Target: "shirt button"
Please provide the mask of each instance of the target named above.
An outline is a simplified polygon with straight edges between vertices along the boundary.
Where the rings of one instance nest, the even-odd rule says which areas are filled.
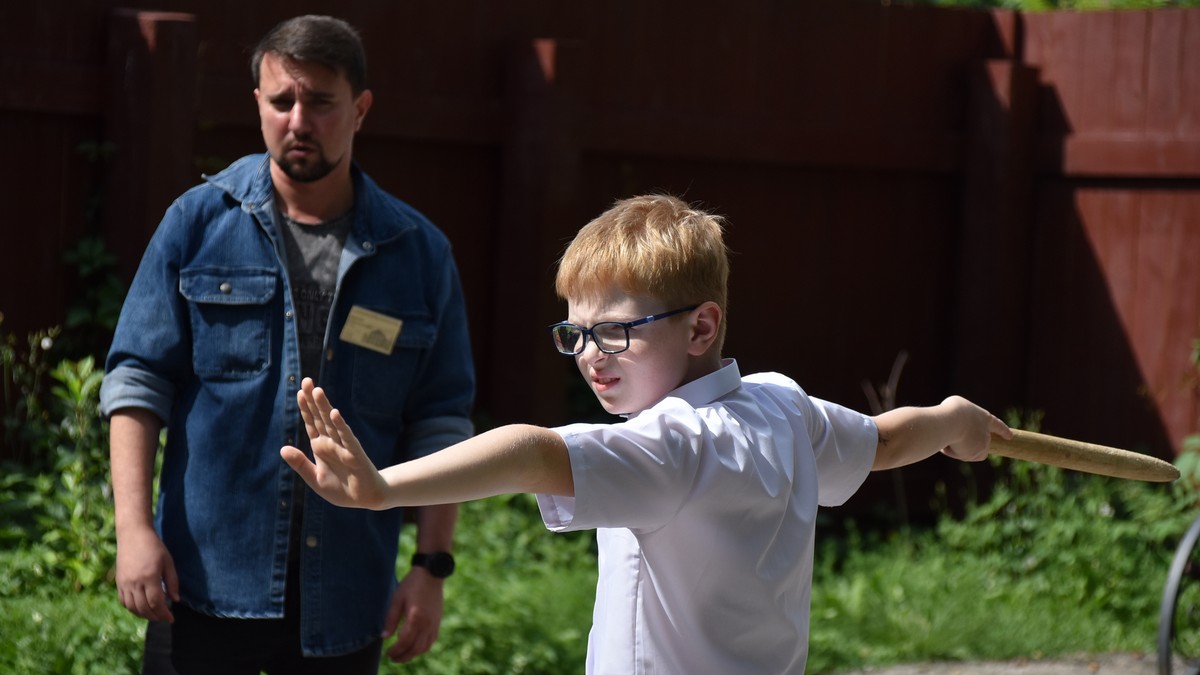
[[[289,319],[290,320],[293,315],[293,311],[289,310],[285,312],[285,318]]]
[[[224,294],[230,294],[232,291],[232,284],[228,282],[222,282],[219,287],[220,292]]]
[[[363,243],[362,245],[365,251],[372,251],[374,247],[373,243],[368,241]]]
[[[295,384],[297,378],[293,375],[288,375],[288,380],[290,384]]]
[[[318,543],[317,537],[313,535],[309,535],[306,540],[306,544],[309,548],[313,548],[317,547]]]
[[[285,509],[288,507],[288,503],[286,499],[281,499],[279,505],[281,509]]]

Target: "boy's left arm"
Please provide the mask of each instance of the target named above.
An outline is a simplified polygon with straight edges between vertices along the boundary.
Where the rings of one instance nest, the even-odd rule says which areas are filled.
[[[872,470],[890,469],[920,461],[939,452],[964,461],[979,461],[987,457],[991,435],[995,434],[1007,439],[1012,437],[1012,432],[1003,422],[986,410],[959,396],[951,396],[938,405],[930,407],[907,407],[891,410],[873,418],[878,429],[878,445]]]

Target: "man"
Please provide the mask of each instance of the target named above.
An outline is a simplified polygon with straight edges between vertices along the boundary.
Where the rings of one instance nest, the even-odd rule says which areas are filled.
[[[411,207],[384,192],[352,162],[353,140],[373,102],[365,83],[365,56],[357,33],[344,22],[328,17],[306,16],[283,22],[264,37],[251,62],[266,154],[246,157],[181,196],[169,209],[147,249],[122,312],[107,363],[100,410],[111,419],[111,455],[118,544],[117,584],[122,605],[149,620],[145,672],[163,672],[153,662],[164,651],[179,673],[376,673],[384,637],[397,634],[387,656],[405,662],[428,650],[437,637],[443,606],[443,579],[453,570],[451,550],[456,505],[420,508],[414,567],[397,586],[394,570],[401,515],[336,508],[304,494],[304,486],[278,457],[278,446],[307,440],[295,398],[303,377],[311,377],[345,403],[345,413],[376,451],[371,460],[383,466],[426,455],[470,436],[474,379],[460,282],[446,237]],[[152,516],[151,481],[160,431],[167,428],[156,515]]]

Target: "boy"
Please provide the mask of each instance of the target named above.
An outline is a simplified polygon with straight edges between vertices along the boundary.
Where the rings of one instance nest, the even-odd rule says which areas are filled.
[[[558,350],[572,356],[605,410],[628,417],[618,424],[579,424],[553,429],[516,425],[495,429],[428,457],[376,471],[345,422],[321,391],[306,380],[298,397],[313,447],[315,464],[294,447],[282,448],[283,458],[321,495],[335,504],[376,509],[469,500],[510,492],[536,492],[544,521],[554,531],[597,528],[600,570],[587,660],[589,673],[772,673],[803,673],[806,656],[816,506],[840,504],[856,491],[870,470],[905,465],[941,451],[966,461],[985,458],[991,433],[1012,435],[1000,419],[957,396],[931,408],[900,408],[873,418],[807,396],[793,381],[772,372],[741,378],[734,360],[721,360],[728,265],[720,220],[670,197],[654,195],[624,200],[581,229],[561,260],[555,288],[567,302],[569,321],[550,327]]]

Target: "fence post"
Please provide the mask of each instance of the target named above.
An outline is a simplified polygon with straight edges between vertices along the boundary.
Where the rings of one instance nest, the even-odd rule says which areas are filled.
[[[497,422],[523,421],[550,424],[566,421],[566,385],[574,364],[554,351],[547,327],[562,318],[562,308],[553,291],[554,263],[561,251],[564,231],[572,233],[581,225],[576,209],[579,188],[580,154],[575,125],[572,91],[577,88],[577,46],[548,38],[517,43],[508,53],[502,145],[500,214],[488,326],[480,327],[487,335],[487,372],[480,375]]]
[[[1037,70],[1011,59],[980,61],[971,66],[968,76],[968,99],[963,172],[963,222],[957,254],[957,280],[951,385],[967,395],[987,392],[979,402],[994,409],[1021,403],[1026,396],[1031,262],[1034,129],[1037,89]]]
[[[197,181],[193,158],[197,72],[197,31],[194,14],[115,9],[109,16],[105,121],[106,137],[114,152],[105,192],[104,232],[107,245],[119,259],[120,272],[126,281],[131,280],[146,245],[167,207],[179,193]]]

